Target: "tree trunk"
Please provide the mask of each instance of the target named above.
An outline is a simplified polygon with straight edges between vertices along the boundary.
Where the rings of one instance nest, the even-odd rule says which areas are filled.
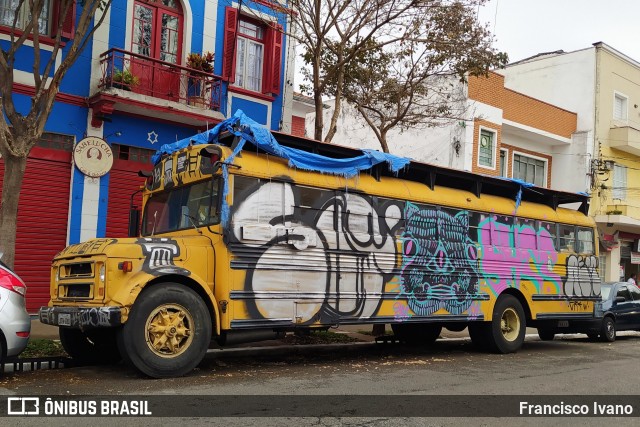
[[[2,261],[13,269],[14,266],[17,222],[19,195],[26,169],[27,157],[21,157],[7,156],[2,158],[5,167],[0,212],[0,250],[3,254]],[[38,215],[34,212],[24,214]]]

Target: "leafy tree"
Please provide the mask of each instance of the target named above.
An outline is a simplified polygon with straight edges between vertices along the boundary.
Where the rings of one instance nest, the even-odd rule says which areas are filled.
[[[42,58],[40,48],[42,36],[39,31],[39,23],[46,5],[54,5],[50,0],[19,0],[10,31],[10,40],[0,45],[0,94],[1,98],[0,131],[0,154],[5,166],[0,209],[0,249],[4,254],[3,261],[10,266],[14,264],[18,202],[29,153],[41,137],[52,108],[62,80],[69,69],[92,39],[93,34],[102,23],[112,0],[79,0],[76,25],[73,38],[64,42],[61,38],[64,20],[72,9],[75,0],[60,0],[60,13],[53,15],[58,16],[57,20],[51,20],[50,25],[55,35],[49,44],[53,46],[47,60]],[[14,68],[17,56],[32,44],[34,58],[32,70],[34,93],[29,111],[18,111],[14,103]],[[23,12],[27,12],[28,19],[20,24],[19,17]],[[56,67],[58,57],[60,61]]]

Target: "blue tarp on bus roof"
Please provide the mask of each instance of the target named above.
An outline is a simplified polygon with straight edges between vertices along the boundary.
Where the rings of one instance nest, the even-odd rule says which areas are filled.
[[[290,166],[300,169],[338,175],[346,177],[353,177],[363,170],[367,170],[380,163],[386,162],[392,172],[397,172],[409,164],[411,159],[381,152],[374,150],[362,149],[362,155],[350,158],[333,158],[290,147],[280,145],[269,130],[246,116],[241,110],[237,110],[233,117],[225,120],[209,131],[169,144],[162,145],[152,158],[154,165],[159,162],[163,154],[169,154],[184,148],[192,144],[216,144],[222,132],[228,131],[241,138],[240,144],[234,149],[233,158],[239,152],[247,140],[263,151],[288,160]]]

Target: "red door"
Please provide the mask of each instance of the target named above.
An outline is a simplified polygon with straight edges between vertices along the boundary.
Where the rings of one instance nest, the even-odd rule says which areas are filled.
[[[169,65],[181,63],[182,26],[183,18],[180,3],[176,0],[162,0],[156,2],[136,1],[134,5],[133,33],[131,49],[133,53],[163,62],[150,61],[137,57],[132,57],[130,66],[133,74],[139,78],[140,82],[133,90],[137,92],[156,97],[173,100],[177,100],[179,96],[180,84],[180,73]]]
[[[44,149],[36,147],[31,152],[27,165],[19,200],[16,242],[15,270],[27,286],[26,306],[29,313],[36,313],[41,306],[47,306],[50,296],[49,284],[51,262],[54,256],[66,246],[68,223],[71,168],[71,153],[62,151]],[[4,175],[4,163],[0,158],[0,194]]]

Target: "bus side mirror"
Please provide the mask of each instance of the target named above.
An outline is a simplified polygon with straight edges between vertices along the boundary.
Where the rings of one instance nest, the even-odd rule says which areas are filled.
[[[128,237],[138,237],[140,233],[140,214],[141,214],[140,210],[135,208],[131,208],[129,214],[129,224]]]

